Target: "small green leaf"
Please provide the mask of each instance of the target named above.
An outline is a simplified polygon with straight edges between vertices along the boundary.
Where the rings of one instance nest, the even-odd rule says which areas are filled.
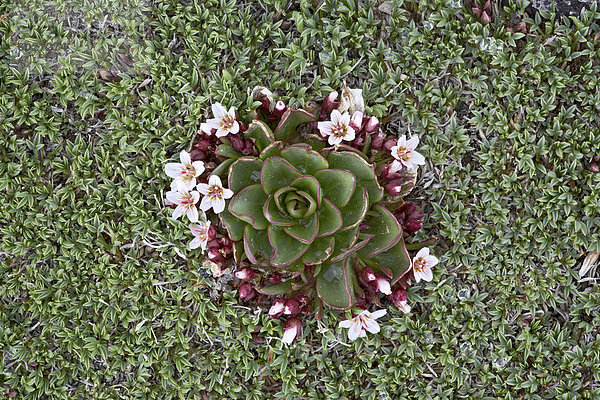
[[[311,195],[312,198],[316,200],[317,206],[321,206],[322,196],[322,190],[320,185],[318,181],[315,177],[311,176],[302,176],[291,182],[290,186],[306,192]]]
[[[273,143],[274,139],[273,134],[270,128],[263,122],[259,120],[254,120],[248,127],[248,128],[244,134],[245,137],[254,139],[255,144],[259,151],[261,151]]]
[[[274,195],[269,195],[263,209],[263,213],[266,219],[272,224],[280,226],[288,226],[296,224],[296,220],[284,213],[280,211],[276,204],[275,200]]]
[[[289,235],[300,242],[309,244],[313,242],[317,236],[317,234],[319,231],[319,220],[317,214],[313,214],[312,216],[306,219],[300,219],[296,225],[288,226],[283,227],[283,230]]]

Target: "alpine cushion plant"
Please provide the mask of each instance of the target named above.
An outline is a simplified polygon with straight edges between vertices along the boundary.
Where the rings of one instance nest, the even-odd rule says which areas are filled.
[[[190,244],[191,250],[198,247],[208,250],[208,258],[222,267],[229,262],[235,263],[240,299],[261,302],[271,298],[269,314],[272,318],[288,317],[283,341],[288,344],[299,335],[301,326],[300,316],[316,312],[319,319],[325,307],[343,311],[355,307],[366,309],[373,303],[381,307],[380,294],[385,295],[404,312],[410,310],[406,300],[406,288],[411,281],[429,280],[435,257],[422,247],[436,239],[406,245],[410,235],[421,228],[424,214],[415,204],[402,200],[414,187],[418,166],[425,163],[424,157],[415,151],[419,138],[388,138],[379,128],[377,118],[364,116],[364,103],[360,90],[345,88],[339,101],[335,91],[319,105],[307,110],[289,110],[282,101],[275,102],[270,91],[258,87],[252,93],[260,108],[249,112],[246,120],[240,121],[233,107],[228,111],[218,102],[212,106],[214,118],[202,124],[196,148],[199,152],[191,152],[194,163],[182,156],[181,165],[167,164],[166,173],[177,181],[187,180],[166,195],[168,200],[176,205],[176,216],[195,207],[201,194],[200,210],[214,210],[213,225],[203,215],[203,221],[190,227],[195,238]],[[366,320],[365,311],[342,327],[353,327],[354,322]],[[364,336],[364,330],[351,329],[350,340]],[[197,174],[205,165],[209,173],[208,182]],[[420,251],[418,262],[413,262],[408,249]],[[378,331],[373,323],[365,327],[370,332]],[[210,236],[209,227],[218,227]],[[386,314],[376,310],[375,317]],[[214,155],[205,150],[213,147]]]

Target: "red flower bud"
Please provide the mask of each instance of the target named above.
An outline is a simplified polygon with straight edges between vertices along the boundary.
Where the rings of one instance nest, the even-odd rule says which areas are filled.
[[[592,162],[590,165],[590,170],[593,172],[598,172],[600,171],[600,167],[599,166],[596,162]]]
[[[364,125],[364,129],[366,133],[371,134],[378,130],[379,121],[376,117],[372,116],[368,118],[367,119]]]
[[[370,267],[366,267],[362,270],[361,274],[361,278],[366,282],[376,281],[376,276],[372,268]]]
[[[209,260],[213,262],[218,264],[223,263],[225,262],[223,255],[216,249],[212,249],[208,251],[208,256]]]
[[[482,21],[484,24],[488,24],[492,22],[492,17],[488,15],[489,14],[485,11],[484,10],[481,16]]]
[[[478,7],[473,7],[472,10],[472,12],[476,15],[480,16],[482,12],[481,9],[477,8]]]
[[[378,132],[378,134],[377,135],[373,137],[371,144],[371,148],[375,150],[381,150],[383,147],[384,139],[385,141],[385,136],[382,132]]]
[[[372,302],[369,296],[366,296],[362,298],[357,298],[354,306],[358,308],[364,309],[368,309],[372,303]]]
[[[411,308],[407,302],[407,294],[405,288],[398,288],[390,295],[388,297],[393,303],[396,307],[405,313],[409,313]]]
[[[395,172],[390,172],[392,163],[390,162],[385,166],[380,175],[382,179],[387,179],[391,180],[402,179],[403,177],[403,172],[402,174],[403,169],[401,169]]]
[[[398,140],[396,138],[392,138],[385,141],[383,146],[385,150],[390,151],[391,151],[391,148],[397,145]]]
[[[273,284],[275,284],[281,282],[281,275],[277,272],[273,272],[269,278],[269,282]]]
[[[294,316],[300,313],[301,309],[301,305],[300,302],[294,299],[291,299],[286,301],[283,313],[286,315],[289,315]]]
[[[324,119],[328,118],[331,112],[339,106],[339,101],[337,100],[338,96],[338,93],[334,91],[329,94],[323,101],[321,110],[321,114],[325,114],[325,118]]]
[[[189,154],[192,161],[201,161],[205,160],[207,156],[206,152],[203,151],[198,149],[192,149]]]
[[[273,113],[277,115],[281,115],[286,111],[287,107],[284,102],[280,100],[280,101],[277,102],[274,108],[274,109]]]
[[[422,228],[423,226],[423,222],[419,220],[415,219],[410,219],[405,222],[403,226],[404,230],[410,233],[412,233],[416,232]]]
[[[210,250],[214,250],[212,249],[218,250],[221,246],[218,239],[211,239],[207,244],[207,248]]]
[[[210,225],[208,231],[208,235],[209,239],[213,239],[215,238],[217,233],[216,230],[213,225]]]
[[[232,146],[236,151],[241,152],[245,149],[246,144],[245,141],[238,136],[236,135],[228,135],[229,139],[231,140]]]
[[[255,278],[256,277],[256,273],[250,268],[246,267],[239,270],[235,271],[234,276],[239,279],[245,281],[249,281]]]
[[[403,188],[401,180],[393,180],[385,185],[384,187],[386,192],[390,195],[396,195],[400,194]]]
[[[270,308],[268,313],[271,318],[278,318],[283,314],[286,301],[286,299],[281,298],[277,298],[273,304]]]
[[[525,22],[523,21],[518,24],[517,23],[516,29],[521,32],[526,32],[527,30],[527,26]]]
[[[271,102],[267,96],[265,96],[260,99],[260,100],[262,104],[261,104],[260,108],[266,111],[269,111]]]
[[[252,285],[247,282],[245,282],[240,285],[238,293],[240,298],[241,299],[246,302],[251,300],[256,296],[256,292]]]
[[[199,141],[193,146],[197,149],[203,151],[207,151],[212,147],[212,143],[209,140],[203,139]]]
[[[287,344],[291,344],[299,335],[301,331],[302,323],[299,318],[293,317],[287,320],[284,326],[284,333],[282,341]]]
[[[350,127],[354,129],[355,133],[357,134],[361,131],[363,122],[363,114],[361,111],[357,111],[352,115],[350,123]]]

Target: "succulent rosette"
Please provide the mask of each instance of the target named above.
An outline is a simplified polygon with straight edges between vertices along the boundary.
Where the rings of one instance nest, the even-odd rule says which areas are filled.
[[[221,230],[208,233],[209,221],[199,223],[204,226],[203,237],[193,242],[207,251],[210,260],[223,266],[231,257],[239,283],[239,297],[245,301],[260,301],[275,295],[269,313],[272,318],[288,315],[283,342],[288,343],[299,335],[301,324],[299,316],[317,310],[319,316],[325,307],[344,311],[353,307],[367,308],[371,304],[380,305],[379,293],[383,293],[401,310],[409,313],[405,289],[412,280],[432,280],[431,269],[438,261],[434,256],[421,251],[416,264],[409,253],[435,241],[406,244],[405,239],[422,227],[423,212],[415,205],[402,200],[415,185],[417,167],[426,161],[415,149],[419,138],[389,138],[380,131],[376,117],[364,117],[364,103],[359,89],[344,89],[339,100],[336,91],[326,97],[321,104],[297,110],[288,109],[283,102],[274,100],[271,91],[258,87],[253,93],[254,100],[261,104],[247,119],[239,121],[234,108],[227,110],[219,104],[212,107],[215,118],[202,125],[202,136],[190,154],[206,163],[207,177],[200,178],[196,189],[203,197],[199,208],[207,211],[213,185],[222,194],[213,210],[213,223]],[[352,340],[365,335],[355,328],[350,336]],[[368,332],[378,331],[378,325],[369,321]],[[173,191],[173,203],[183,195]],[[190,182],[178,191],[193,189]],[[385,313],[374,312],[375,318]],[[348,322],[341,327],[352,327]]]

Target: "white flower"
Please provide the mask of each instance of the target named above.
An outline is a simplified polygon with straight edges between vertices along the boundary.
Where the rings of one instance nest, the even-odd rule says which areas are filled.
[[[175,179],[176,184],[181,184],[182,187],[188,190],[192,190],[196,184],[196,177],[202,174],[205,170],[204,163],[201,161],[192,162],[190,154],[184,150],[180,154],[180,163],[168,163],[165,167],[165,172],[167,176]]]
[[[392,293],[390,284],[388,279],[387,279],[383,276],[381,275],[377,277],[377,290],[382,293],[386,295],[390,295]]]
[[[233,134],[237,134],[240,128],[235,116],[235,108],[231,107],[228,112],[219,102],[212,105],[212,110],[214,118],[207,120],[206,124],[201,124],[201,130],[210,134],[210,129],[217,129],[216,136],[219,137],[227,136],[229,133]]]
[[[420,282],[421,279],[428,282],[433,279],[432,269],[439,261],[435,256],[431,255],[429,248],[425,247],[420,250],[413,259],[412,263],[413,265],[413,274],[417,283]]]
[[[367,310],[362,312],[351,320],[345,320],[340,322],[339,327],[342,328],[349,328],[348,336],[349,340],[355,340],[359,337],[366,337],[366,331],[375,334],[380,331],[379,324],[375,321],[386,314],[386,310],[382,309],[372,313]]]
[[[333,110],[331,114],[331,121],[326,121],[318,122],[318,128],[323,136],[329,136],[328,143],[333,146],[339,144],[344,140],[351,141],[355,139],[355,133],[354,129],[350,127],[351,116],[347,113],[342,114],[337,110]]]
[[[170,191],[166,193],[167,200],[173,204],[177,205],[171,218],[176,219],[180,216],[185,213],[191,222],[198,222],[198,212],[196,205],[200,198],[200,194],[196,191],[190,191],[180,186],[175,190]]]
[[[362,89],[352,89],[345,87],[342,91],[338,109],[341,112],[345,112],[347,111],[352,114],[358,111],[363,112],[363,114],[365,110],[364,101],[362,94]]]
[[[216,175],[211,175],[208,184],[201,183],[197,185],[197,188],[200,193],[204,195],[200,204],[200,208],[204,211],[208,210],[212,207],[215,213],[219,213],[223,211],[225,207],[225,199],[229,199],[233,196],[233,192],[229,189],[223,188],[220,178]]]
[[[395,159],[392,163],[390,170],[391,174],[400,170],[404,165],[408,170],[416,169],[418,165],[425,165],[425,158],[419,153],[414,150],[419,145],[419,138],[415,136],[407,141],[406,135],[404,135],[398,139],[397,145],[392,147],[390,150],[392,155]]]
[[[211,224],[210,220],[203,220],[195,224],[190,225],[190,229],[193,235],[194,235],[194,239],[189,243],[189,248],[192,250],[201,247],[202,251],[205,251],[209,236],[208,232]]]

